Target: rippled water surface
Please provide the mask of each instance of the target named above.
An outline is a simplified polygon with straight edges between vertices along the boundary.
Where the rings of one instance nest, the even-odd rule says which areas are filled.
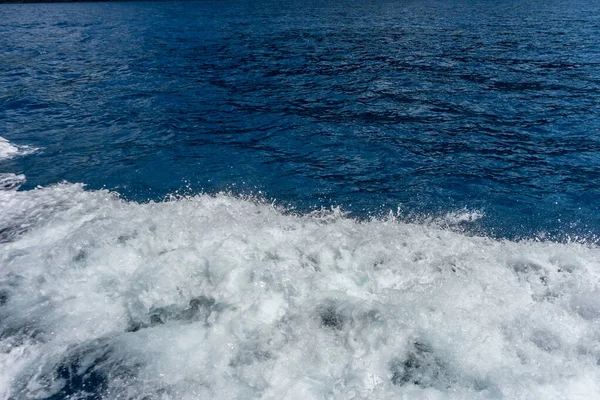
[[[41,5],[2,5],[0,33],[0,131],[8,140],[44,149],[38,155],[0,164],[2,170],[27,174],[27,188],[63,181],[86,183],[91,188],[111,188],[134,200],[160,199],[173,191],[255,193],[302,210],[337,204],[359,216],[400,209],[407,215],[441,214],[458,209],[479,210],[486,216],[479,222],[489,234],[532,237],[540,232],[591,236],[600,233],[598,205],[600,169],[600,7],[598,2],[468,1],[350,1],[244,2],[240,1]]]
[[[596,1],[457,0],[233,1],[212,1],[0,5],[0,400],[200,400],[593,399],[600,399],[600,184],[600,3]]]

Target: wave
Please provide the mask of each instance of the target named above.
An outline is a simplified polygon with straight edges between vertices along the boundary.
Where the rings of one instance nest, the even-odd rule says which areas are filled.
[[[27,191],[0,190],[0,399],[104,398],[109,399],[375,399],[418,398],[593,398],[600,395],[600,334],[597,328],[600,317],[600,248],[592,244],[501,240],[462,234],[434,223],[407,223],[392,217],[361,222],[348,217],[338,210],[298,215],[254,199],[225,195],[202,195],[148,203],[129,202],[108,191],[86,191],[83,185],[66,183]],[[460,211],[447,217],[451,223],[477,218],[476,213]]]
[[[0,161],[3,160],[12,158],[18,156],[27,155],[33,153],[39,149],[33,147],[22,145],[24,146],[17,146],[11,143],[3,137],[0,137]]]

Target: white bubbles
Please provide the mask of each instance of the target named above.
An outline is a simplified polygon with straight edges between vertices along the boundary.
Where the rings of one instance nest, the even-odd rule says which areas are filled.
[[[82,185],[63,184],[29,191],[6,191],[0,206],[0,347],[0,399],[83,397],[92,391],[105,398],[158,399],[282,399],[511,398],[592,398],[600,396],[600,349],[598,292],[600,249],[592,245],[526,241],[514,242],[469,236],[439,228],[437,224],[409,224],[391,219],[357,222],[337,210],[297,216],[260,202],[223,195],[182,198],[162,203],[129,203],[106,191],[85,191]],[[461,221],[477,218],[459,213],[449,219]]]
[[[3,137],[0,137],[0,161],[12,158],[16,156],[30,154],[38,150],[37,149],[29,146],[17,146],[11,143]]]
[[[0,191],[13,190],[17,189],[27,181],[25,175],[20,174],[18,175],[10,173],[0,173]]]
[[[0,160],[12,157],[18,153],[18,149],[17,147],[13,145],[5,139],[1,137],[0,138]]]

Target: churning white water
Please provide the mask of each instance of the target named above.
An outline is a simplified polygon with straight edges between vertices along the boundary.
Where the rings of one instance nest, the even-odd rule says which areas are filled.
[[[3,137],[0,137],[0,160],[8,159],[20,155],[30,154],[36,151],[38,149],[28,146],[18,146],[11,143]]]
[[[62,184],[28,191],[0,190],[0,399],[396,399],[400,398],[455,399],[588,399],[600,397],[600,249],[594,245],[529,241],[515,242],[468,236],[428,224],[407,224],[392,218],[359,223],[336,210],[298,216],[261,202],[224,195],[206,195],[145,204],[124,201],[108,191],[89,191],[76,184]]]

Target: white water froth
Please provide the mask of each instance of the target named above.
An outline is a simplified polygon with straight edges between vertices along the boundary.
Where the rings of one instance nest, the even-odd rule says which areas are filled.
[[[501,399],[588,399],[600,397],[600,249],[593,245],[502,241],[468,236],[426,224],[409,224],[391,219],[357,222],[337,212],[292,216],[272,206],[225,195],[195,197],[148,204],[129,203],[106,191],[86,191],[81,185],[63,184],[41,189],[0,193],[0,399],[91,398],[94,392],[108,399]]]
[[[16,156],[25,155],[30,154],[36,151],[38,149],[28,146],[17,146],[11,143],[3,137],[0,137],[0,161],[12,158]]]
[[[26,177],[22,174],[17,175],[12,173],[0,173],[0,191],[9,190],[15,190],[19,188],[23,184],[26,182]]]

